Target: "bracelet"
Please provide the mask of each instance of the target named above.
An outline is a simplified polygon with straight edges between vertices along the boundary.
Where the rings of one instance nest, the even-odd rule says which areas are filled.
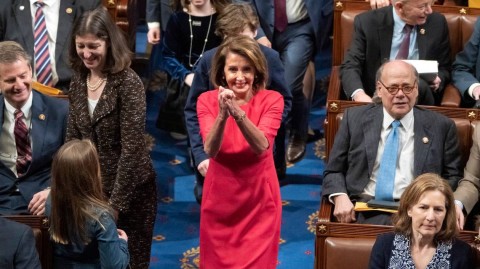
[[[236,118],[234,118],[237,123],[238,123],[242,122],[245,118],[246,117],[246,113],[244,111],[241,115]]]

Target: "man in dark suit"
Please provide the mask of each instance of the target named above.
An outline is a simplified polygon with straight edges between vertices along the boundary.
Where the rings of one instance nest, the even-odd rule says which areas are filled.
[[[146,5],[146,19],[148,26],[149,30],[147,36],[148,42],[154,45],[159,44],[162,33],[164,32],[171,14],[173,13],[172,9],[170,5],[170,0],[147,0]]]
[[[43,214],[45,209],[45,202],[49,193],[51,164],[53,155],[64,142],[68,111],[68,102],[41,94],[31,89],[32,76],[32,69],[30,63],[30,58],[23,48],[17,43],[12,41],[2,41],[0,45],[0,89],[2,93],[0,97],[0,120],[2,127],[0,134],[0,214],[22,214],[27,213],[37,215]],[[17,121],[22,121],[27,130],[27,139],[30,143],[31,159],[27,164],[25,171],[18,171],[18,161],[24,155],[19,151],[16,132]],[[23,112],[23,116],[16,120],[14,115],[19,111]]]
[[[261,38],[257,39],[259,43],[269,45],[279,53],[285,68],[285,79],[287,83],[287,88],[292,92],[292,106],[290,114],[290,134],[286,152],[286,160],[293,163],[299,161],[305,154],[308,127],[308,118],[310,107],[303,90],[303,81],[308,64],[313,59],[316,49],[320,49],[324,44],[328,42],[332,27],[333,0],[284,0],[286,15],[285,24],[281,24],[280,13],[280,0],[250,0],[256,8],[261,27],[258,34]]]
[[[418,59],[423,60],[438,60],[438,75],[432,82],[420,78],[419,85],[419,95],[418,104],[430,105],[439,104],[444,87],[450,79],[450,49],[448,28],[445,17],[438,13],[432,13],[432,0],[422,0],[418,1],[410,0],[403,1],[393,0],[393,5],[374,10],[368,11],[355,17],[354,24],[354,38],[342,64],[340,73],[343,89],[348,99],[352,98],[354,101],[370,102],[376,88],[375,72],[385,60],[400,58],[412,60]],[[408,35],[409,43],[407,57],[402,57],[398,54],[402,42]],[[409,35],[405,34],[406,25],[412,27]]]
[[[201,200],[201,186],[203,186],[203,178],[208,170],[209,160],[209,156],[205,153],[202,139],[199,135],[200,131],[196,108],[196,103],[198,98],[202,93],[216,88],[210,80],[210,71],[213,58],[218,48],[214,48],[204,53],[196,67],[193,82],[186,102],[185,111],[186,126],[189,136],[192,152],[197,170],[197,183],[194,192],[198,202]],[[225,39],[232,35],[234,36],[242,34],[254,38],[258,27],[258,19],[251,5],[247,3],[233,3],[226,7],[224,11],[217,19],[216,32]],[[292,96],[286,87],[283,65],[277,52],[265,46],[259,45],[267,61],[269,74],[266,88],[278,91],[282,94],[284,101],[283,121],[285,121],[291,107]],[[285,145],[284,127],[279,130],[275,142],[275,165],[277,170],[277,174],[280,179],[284,177],[286,168],[284,143]]]
[[[456,127],[453,121],[438,113],[422,109],[414,106],[418,93],[418,74],[413,66],[402,61],[398,60],[383,64],[377,73],[376,90],[383,104],[370,104],[347,109],[344,114],[324,174],[322,195],[326,197],[335,204],[334,215],[341,222],[352,222],[356,220],[362,223],[389,224],[389,216],[368,214],[355,215],[353,201],[366,202],[376,197],[377,182],[379,178],[382,156],[386,147],[386,140],[392,129],[391,125],[393,121],[401,121],[398,129],[399,141],[394,175],[392,199],[398,200],[405,189],[414,178],[421,174],[429,172],[437,173],[447,180],[454,190],[457,186],[458,181],[462,176],[461,158],[459,150]],[[457,212],[461,212],[461,208],[457,208]]]
[[[12,221],[2,217],[0,217],[0,242],[2,242],[2,251],[0,251],[0,268],[5,269],[42,269],[36,248],[35,238],[32,229],[26,225]]]
[[[52,66],[53,86],[62,90],[68,92],[71,76],[71,71],[68,65],[67,58],[68,41],[70,40],[71,30],[73,23],[84,11],[91,10],[97,7],[101,4],[101,0],[42,0],[44,4],[43,10],[46,20],[46,26],[48,34],[48,40],[50,55]],[[32,27],[37,7],[33,4],[37,1],[25,0],[3,0],[0,6],[0,41],[4,41],[8,40],[15,41],[23,46],[29,55],[34,55],[34,32]],[[34,67],[36,63],[32,63]]]

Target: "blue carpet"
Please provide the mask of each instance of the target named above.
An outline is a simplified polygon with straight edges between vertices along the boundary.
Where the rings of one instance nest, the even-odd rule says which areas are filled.
[[[154,232],[150,268],[180,268],[185,269],[198,268],[199,260],[199,231],[200,207],[195,201],[193,190],[195,178],[189,164],[186,141],[176,141],[165,132],[156,128],[155,123],[159,105],[165,95],[165,91],[147,91],[147,132],[155,138],[155,144],[151,154],[157,174],[157,183],[159,203]],[[324,164],[322,157],[324,153],[324,143],[321,137],[325,115],[325,91],[316,89],[312,106],[310,118],[310,125],[316,135],[316,139],[308,143],[305,158],[301,161],[287,168],[287,177],[282,182],[281,192],[283,205],[283,209],[280,246],[277,268],[282,269],[313,268],[316,213],[319,207],[321,187]],[[317,81],[328,75],[330,71],[329,67],[331,62],[329,50],[316,57],[316,71]],[[145,34],[140,32],[137,36],[137,51],[141,48],[145,48]]]

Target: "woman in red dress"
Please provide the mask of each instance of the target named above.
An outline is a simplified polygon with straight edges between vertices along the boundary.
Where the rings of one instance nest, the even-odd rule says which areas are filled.
[[[205,178],[204,193],[201,208],[200,235],[200,268],[208,269],[215,268],[276,268],[280,234],[281,216],[281,203],[279,186],[273,159],[273,142],[281,122],[284,100],[278,92],[264,89],[268,74],[265,59],[257,43],[251,37],[239,36],[225,40],[214,57],[211,72],[211,80],[219,86],[217,90],[205,92],[198,99],[197,110],[205,151],[210,157],[210,164]]]

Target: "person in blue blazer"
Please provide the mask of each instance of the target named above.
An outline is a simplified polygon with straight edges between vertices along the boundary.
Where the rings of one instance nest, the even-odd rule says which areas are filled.
[[[480,20],[477,20],[475,24],[474,29],[470,38],[464,46],[463,51],[458,53],[452,67],[452,81],[454,85],[460,92],[464,104],[461,106],[472,106],[474,102],[480,98],[480,59],[479,55],[480,47]]]
[[[0,268],[5,269],[41,269],[41,266],[38,254],[36,249],[36,245],[34,235],[32,229],[26,225],[0,217],[0,242],[2,242],[2,251],[0,251]]]
[[[38,92],[32,90],[32,68],[30,64],[30,57],[18,43],[11,41],[2,41],[0,45],[0,88],[2,92],[0,96],[0,120],[2,127],[0,134],[0,214],[30,214],[39,215],[44,213],[46,197],[48,196],[50,183],[50,169],[53,155],[64,142],[68,111],[68,101],[46,96]],[[16,148],[14,132],[14,110],[20,110],[25,114],[22,118],[29,130],[29,137],[31,149],[31,161],[26,172],[22,174],[17,171],[16,162],[19,155]]]

